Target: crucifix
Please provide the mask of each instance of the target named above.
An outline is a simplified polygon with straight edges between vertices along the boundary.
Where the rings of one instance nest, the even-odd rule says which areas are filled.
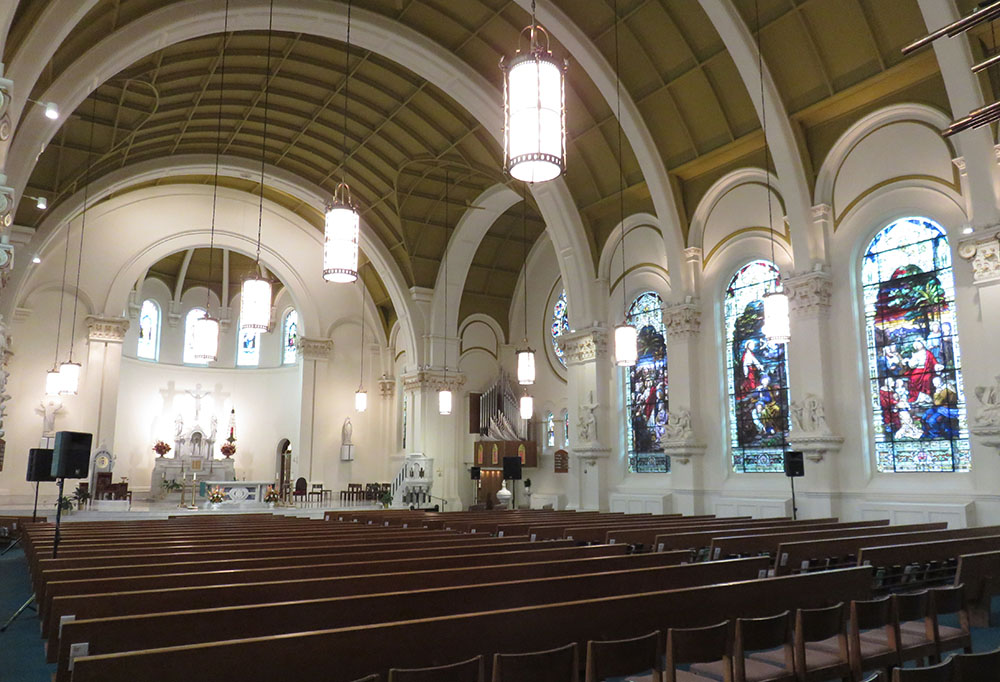
[[[193,391],[191,390],[186,390],[185,392],[192,396],[195,401],[195,407],[194,420],[195,424],[200,424],[200,419],[201,401],[205,396],[210,395],[211,391],[202,391],[202,386],[199,382]]]

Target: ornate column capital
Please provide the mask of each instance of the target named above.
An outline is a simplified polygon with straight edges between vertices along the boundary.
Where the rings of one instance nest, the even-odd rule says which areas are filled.
[[[973,270],[973,281],[975,285],[982,286],[1000,281],[1000,225],[987,230],[981,231],[959,241],[958,246],[958,252],[961,257],[971,262]]]
[[[464,374],[436,369],[426,368],[402,375],[403,389],[407,391],[414,390],[414,391],[425,390],[436,392],[447,389],[455,392],[463,386],[466,380]]]
[[[296,344],[297,352],[304,360],[325,361],[329,360],[333,350],[334,344],[332,339],[298,337]]]
[[[791,276],[781,281],[789,299],[789,313],[792,318],[827,317],[831,303],[833,283],[830,274],[824,271],[819,270]]]
[[[390,399],[395,395],[396,382],[395,378],[384,375],[378,380],[380,396],[386,399]]]
[[[701,307],[695,302],[687,302],[670,306],[663,308],[663,320],[668,337],[680,337],[684,338],[697,336],[700,332],[701,316]]]
[[[3,77],[3,65],[0,63],[0,169],[5,168],[7,154],[9,147],[12,130],[12,123],[10,113],[10,104],[12,99],[13,81],[7,78]],[[4,184],[5,178],[0,177],[0,184]]]
[[[122,317],[116,317],[93,315],[89,315],[86,319],[88,327],[88,341],[93,342],[120,343],[124,341],[125,335],[130,326],[129,319]]]
[[[684,408],[676,409],[671,409],[665,430],[664,437],[661,441],[663,452],[671,458],[671,462],[676,462],[680,464],[688,464],[692,458],[705,454],[706,446],[698,441],[694,434],[691,423],[691,415],[690,410]]]
[[[576,365],[589,363],[608,356],[608,329],[603,326],[593,326],[581,330],[564,333],[557,338],[563,352],[567,365]]]

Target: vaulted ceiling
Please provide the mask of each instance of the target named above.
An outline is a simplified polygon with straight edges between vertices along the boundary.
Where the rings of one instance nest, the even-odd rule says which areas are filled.
[[[147,159],[191,153],[215,153],[217,143],[225,154],[259,162],[263,147],[266,162],[332,192],[342,174],[351,186],[369,224],[391,253],[409,286],[433,287],[449,230],[481,191],[506,180],[500,170],[501,152],[494,136],[447,94],[400,64],[353,46],[349,65],[344,43],[308,35],[274,32],[268,73],[266,32],[242,31],[196,38],[158,49],[105,82],[68,117],[38,161],[25,193],[47,196],[52,207],[74,192],[88,174],[92,179]],[[758,0],[763,53],[800,142],[809,173],[815,173],[837,136],[862,113],[898,101],[922,102],[947,110],[947,97],[931,50],[904,59],[899,48],[926,31],[916,0]],[[762,164],[763,137],[754,107],[733,60],[698,0],[619,0],[622,85],[635,102],[671,179],[685,221],[714,180],[737,166]],[[619,160],[617,122],[610,107],[585,69],[570,63],[567,99],[569,134],[567,184],[582,216],[594,260],[618,220],[618,166],[624,165],[626,211],[653,210],[648,188],[627,140]],[[514,0],[354,0],[354,7],[375,12],[415,30],[455,54],[499,89],[498,59],[513,50],[529,15]],[[515,206],[496,222],[475,257],[466,286],[466,300],[497,315],[503,325],[525,248],[521,208]],[[100,0],[58,49],[28,96],[36,99],[71,64],[105,36],[177,0]],[[613,0],[543,0],[558,5],[612,65],[615,60]],[[20,0],[3,59],[9,63],[47,4],[69,0]],[[265,194],[321,227],[320,214],[297,198],[266,188]],[[365,276],[388,323],[395,316],[379,278],[370,267]],[[536,208],[528,202],[526,238],[532,244],[544,229]],[[36,226],[42,217],[32,202],[22,202],[15,220],[21,225]],[[754,0],[731,0],[748,26],[755,27]],[[253,179],[227,179],[228,184],[259,192]],[[343,110],[348,71],[351,102],[345,126]],[[92,130],[95,162],[88,166],[87,147]],[[974,0],[960,0],[962,11],[973,10]],[[267,132],[264,140],[265,85],[267,89]],[[450,205],[444,203],[446,177],[449,183]],[[569,54],[559,43],[552,44],[556,54]],[[220,103],[223,121],[220,139],[217,125]],[[222,50],[227,51],[222,88]]]

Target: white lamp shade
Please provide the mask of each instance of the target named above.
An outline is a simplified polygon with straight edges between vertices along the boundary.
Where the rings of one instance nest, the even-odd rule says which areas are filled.
[[[783,291],[776,291],[765,294],[763,298],[764,321],[762,331],[765,337],[772,343],[788,343],[790,339],[789,304],[787,294]]]
[[[548,181],[557,177],[565,170],[565,66],[545,50],[537,49],[521,54],[511,60],[504,70],[505,118],[505,165],[509,174],[516,179],[531,183]]]
[[[367,394],[364,390],[360,390],[355,393],[355,407],[356,411],[362,413],[366,411],[367,407]]]
[[[618,366],[634,366],[637,361],[637,331],[635,327],[625,324],[615,326],[615,361]]]
[[[438,392],[439,414],[444,415],[450,415],[452,411],[452,392],[449,390],[442,390]]]
[[[252,277],[243,281],[241,292],[240,321],[240,330],[254,330],[264,332],[269,331],[271,314],[272,286],[270,281],[259,277]]]
[[[334,202],[327,210],[325,218],[324,261],[323,278],[328,281],[338,283],[353,283],[358,277],[358,252],[360,216],[351,204],[346,202]]]
[[[518,383],[522,385],[530,385],[534,383],[535,379],[535,355],[533,349],[528,348],[517,351],[517,375]]]
[[[71,362],[65,362],[60,365],[59,371],[61,387],[59,392],[63,395],[77,395],[78,391],[82,367],[79,363]]]
[[[56,396],[61,392],[62,386],[62,377],[58,369],[53,369],[46,372],[45,394],[48,396]]]
[[[37,209],[42,210],[47,210],[47,198],[43,196],[36,197],[36,205]]]
[[[51,120],[55,120],[59,118],[59,113],[57,105],[53,102],[45,103],[44,113],[47,118]]]
[[[533,415],[533,398],[529,395],[523,395],[520,399],[519,407],[520,413],[520,417],[525,420],[529,420]]]
[[[198,360],[208,362],[214,362],[217,358],[219,339],[219,321],[207,314],[203,317],[194,321],[192,328],[193,344],[193,355]]]

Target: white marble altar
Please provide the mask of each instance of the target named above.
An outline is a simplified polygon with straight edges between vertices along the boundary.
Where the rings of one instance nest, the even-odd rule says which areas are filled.
[[[220,487],[225,497],[223,504],[264,504],[263,498],[266,487],[275,485],[274,481],[244,481],[222,480],[205,480],[205,495],[210,488]],[[199,484],[199,492],[201,487]]]

